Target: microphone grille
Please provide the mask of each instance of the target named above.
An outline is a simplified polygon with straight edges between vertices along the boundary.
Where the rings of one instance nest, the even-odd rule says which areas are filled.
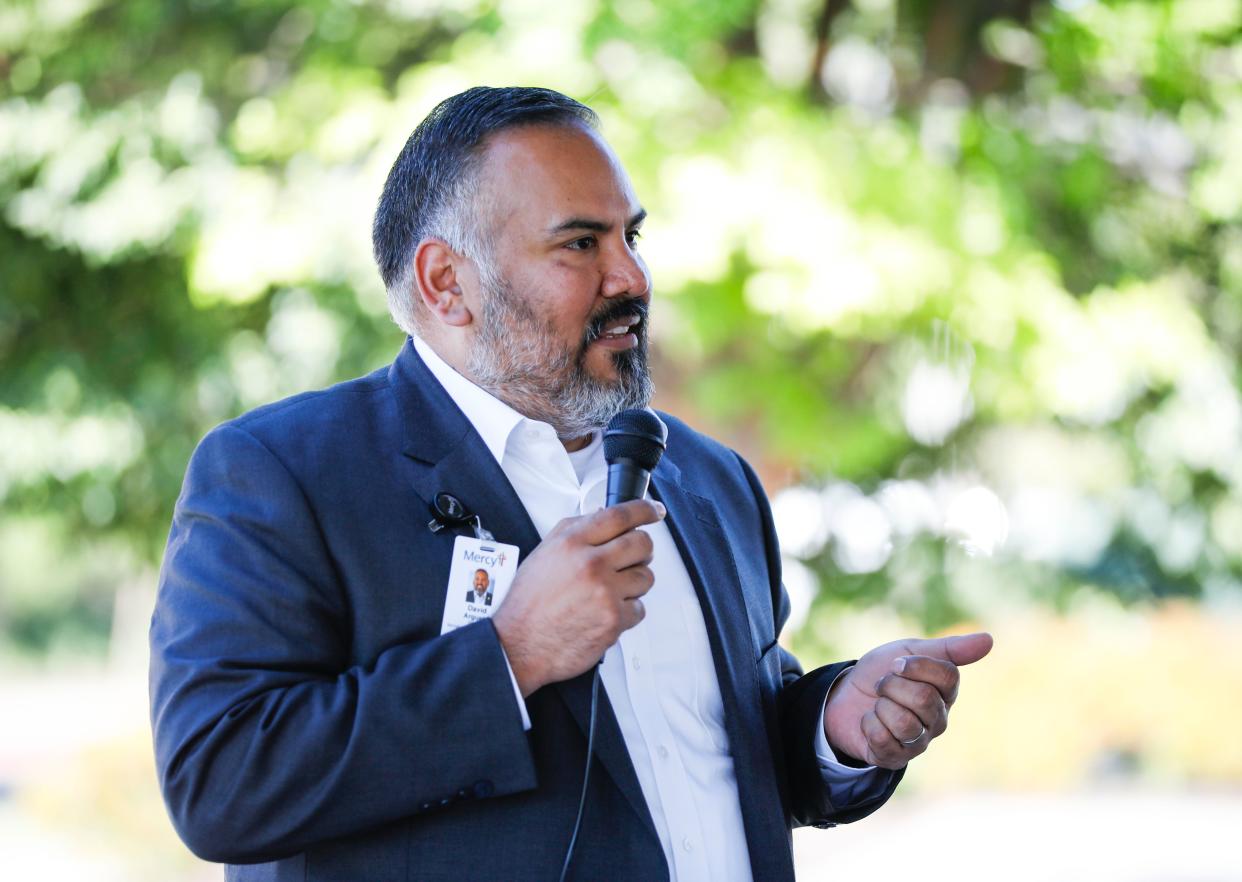
[[[654,470],[666,448],[667,428],[652,410],[645,408],[625,410],[613,417],[606,428],[603,440],[605,459],[610,463],[620,459],[630,459],[649,472]]]

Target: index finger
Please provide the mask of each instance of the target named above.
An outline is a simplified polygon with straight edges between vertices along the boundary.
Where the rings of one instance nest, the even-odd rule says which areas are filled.
[[[598,511],[583,518],[580,527],[584,540],[593,545],[603,545],[621,535],[640,526],[656,523],[664,518],[666,512],[665,508],[660,502],[647,499],[640,499],[630,501]]]

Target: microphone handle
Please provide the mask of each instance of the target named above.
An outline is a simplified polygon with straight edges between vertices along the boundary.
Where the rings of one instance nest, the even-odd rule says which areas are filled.
[[[605,507],[610,507],[645,496],[650,482],[650,472],[628,458],[621,458],[608,463],[606,502]],[[603,663],[603,657],[596,663],[597,667]]]
[[[650,481],[651,473],[630,459],[620,458],[608,464],[606,507],[611,507],[615,505],[636,499],[641,499],[646,495]]]

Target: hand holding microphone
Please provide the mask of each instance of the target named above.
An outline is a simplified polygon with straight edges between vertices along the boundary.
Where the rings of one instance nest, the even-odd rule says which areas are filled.
[[[652,473],[664,450],[666,428],[651,410],[628,410],[613,418],[605,432],[604,445],[609,467],[607,507],[595,513],[561,520],[519,568],[507,597],[492,619],[524,697],[545,684],[571,678],[591,668],[624,631],[641,622],[644,612],[641,599],[653,585],[651,538],[637,527],[658,522],[666,515],[662,504],[644,498]]]

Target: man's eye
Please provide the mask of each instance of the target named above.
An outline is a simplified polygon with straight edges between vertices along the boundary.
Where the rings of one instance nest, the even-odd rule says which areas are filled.
[[[570,242],[565,246],[573,250],[586,250],[594,246],[595,242],[594,237],[589,236],[577,239]]]
[[[642,233],[636,229],[628,232],[627,235],[627,242],[632,247],[637,246],[638,240],[642,238]]]

